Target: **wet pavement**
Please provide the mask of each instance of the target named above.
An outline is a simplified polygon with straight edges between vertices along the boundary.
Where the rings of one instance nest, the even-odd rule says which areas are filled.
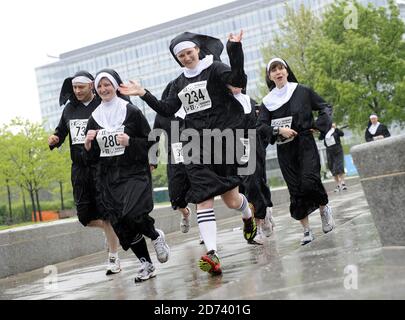
[[[336,223],[336,229],[327,234],[323,234],[318,210],[310,215],[310,223],[316,239],[306,246],[301,246],[302,229],[299,223],[290,217],[287,204],[274,207],[275,231],[263,246],[248,245],[243,238],[240,217],[218,220],[218,248],[224,275],[213,277],[199,270],[197,263],[200,256],[205,253],[205,247],[199,244],[198,229],[194,226],[186,235],[179,232],[167,234],[166,238],[171,248],[170,260],[164,264],[158,263],[152,246],[149,250],[157,270],[157,277],[136,285],[133,279],[140,265],[132,253],[120,251],[122,272],[112,276],[105,276],[106,252],[97,253],[18,275],[0,279],[0,299],[27,299],[31,300],[46,299],[128,299],[143,300],[208,299],[361,299],[405,299],[405,247],[382,248],[360,184],[349,185],[349,191],[330,193],[330,200]],[[215,214],[220,215],[219,209]]]

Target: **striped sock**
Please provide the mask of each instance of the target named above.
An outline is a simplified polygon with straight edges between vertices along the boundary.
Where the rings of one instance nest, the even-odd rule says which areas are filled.
[[[241,212],[242,212],[242,219],[248,219],[253,216],[252,215],[250,208],[248,204],[248,201],[246,197],[242,194],[240,194],[242,201],[241,205],[239,209],[235,209],[237,210]]]
[[[216,240],[217,227],[216,223],[214,209],[197,210],[197,220],[199,227],[200,233],[205,244],[207,251],[213,250],[217,251]]]

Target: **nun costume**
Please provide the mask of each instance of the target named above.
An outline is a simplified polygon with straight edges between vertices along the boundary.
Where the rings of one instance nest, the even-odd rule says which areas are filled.
[[[94,77],[86,71],[79,71],[73,77],[69,77],[64,80],[61,90],[59,100],[60,106],[65,105],[59,123],[55,129],[53,134],[59,138],[59,142],[49,147],[52,151],[55,147],[59,148],[64,142],[68,134],[69,136],[70,155],[72,160],[71,173],[71,179],[75,204],[76,205],[78,218],[81,224],[85,226],[91,221],[105,218],[97,208],[96,201],[95,178],[95,168],[94,163],[84,161],[83,153],[83,145],[85,137],[85,129],[87,125],[88,119],[93,111],[97,108],[101,101],[99,96],[92,94],[92,100],[83,103],[78,100],[73,90],[73,84],[88,84],[93,83]]]
[[[329,232],[333,227],[331,211],[328,205],[328,196],[321,181],[320,171],[321,167],[318,150],[311,129],[317,129],[323,134],[327,133],[331,127],[331,107],[321,97],[308,87],[297,83],[295,76],[286,62],[279,58],[274,58],[267,64],[266,81],[270,91],[263,99],[260,109],[258,124],[258,128],[264,132],[270,139],[271,144],[276,143],[279,165],[290,194],[290,213],[293,218],[302,222],[306,221],[306,217],[321,206],[327,210],[321,213],[321,218],[325,212],[326,219],[322,219],[324,232]],[[280,70],[287,69],[287,83],[279,89],[270,78],[270,73],[277,68]],[[281,127],[295,130],[297,135],[287,139],[279,133]],[[309,229],[304,227],[304,237],[301,244],[305,244],[313,240],[312,233]],[[312,111],[318,111],[318,117],[315,121]]]
[[[188,143],[183,143],[183,156],[190,161],[185,161],[185,168],[190,184],[185,199],[187,203],[197,203],[197,219],[201,235],[207,249],[207,254],[201,257],[199,264],[200,269],[214,275],[221,274],[219,258],[217,254],[216,235],[216,224],[213,206],[215,196],[221,195],[226,205],[241,212],[244,223],[244,229],[243,233],[246,240],[254,238],[256,234],[256,229],[246,197],[238,193],[237,188],[241,182],[241,178],[238,174],[238,164],[235,151],[231,153],[227,150],[226,137],[206,132],[217,129],[222,132],[226,129],[234,133],[244,115],[243,109],[227,86],[242,88],[246,86],[247,78],[243,66],[244,60],[241,41],[242,33],[238,36],[231,35],[226,45],[231,67],[220,61],[220,55],[223,49],[223,45],[220,40],[212,37],[188,32],[184,32],[173,39],[170,44],[170,52],[182,68],[182,73],[174,80],[166,99],[159,100],[148,91],[144,89],[138,84],[123,86],[123,93],[138,95],[154,110],[161,115],[168,117],[182,109],[185,113],[183,134],[187,129],[193,129],[194,135],[191,139],[199,141],[199,152],[188,148]],[[211,140],[211,148],[204,147],[204,141]],[[227,163],[226,159],[232,157],[232,164]],[[232,144],[239,143],[233,139]]]
[[[181,133],[184,128],[184,122],[183,115],[177,113],[177,114],[169,117],[165,117],[159,114],[156,114],[153,129],[160,129],[167,133],[166,141],[168,162],[167,167],[168,188],[170,200],[173,210],[176,210],[180,208],[186,208],[188,204],[185,199],[186,194],[190,186],[182,156],[181,143],[178,138],[175,141],[171,134],[172,126],[177,126],[179,133],[179,138]],[[168,96],[170,88],[173,82],[171,81],[166,87],[162,94],[162,99],[164,99]]]
[[[148,138],[150,130],[149,124],[140,110],[130,102],[129,98],[120,94],[117,90],[122,81],[117,72],[111,69],[104,69],[98,72],[95,81],[95,87],[101,97],[109,93],[100,84],[106,80],[112,85],[114,94],[109,101],[103,100],[99,106],[91,115],[86,130],[87,135],[85,145],[88,158],[98,162],[97,181],[98,194],[103,212],[108,216],[124,250],[132,249],[142,263],[141,269],[135,281],[142,281],[154,276],[154,269],[148,253],[144,236],[151,238],[156,251],[158,260],[163,263],[167,261],[169,256],[169,248],[165,242],[163,231],[154,228],[154,219],[148,215],[153,209],[152,185],[148,157],[148,149],[150,145]],[[93,140],[89,139],[89,130],[97,130],[97,135]]]
[[[365,132],[365,138],[366,142],[368,142],[388,137],[390,137],[390,133],[387,127],[379,122],[378,123],[378,119],[377,115],[373,114],[371,115],[370,116],[370,120],[367,128]]]

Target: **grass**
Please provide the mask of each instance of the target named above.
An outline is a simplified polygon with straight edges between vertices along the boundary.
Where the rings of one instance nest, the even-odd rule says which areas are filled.
[[[60,221],[58,220],[52,220],[48,221],[39,221],[35,222],[31,221],[19,223],[18,224],[6,225],[0,225],[0,231],[14,228],[31,225],[36,224],[48,223],[54,221]],[[64,220],[74,219],[77,217],[71,217],[63,219]]]
[[[39,222],[24,222],[22,223],[10,225],[0,225],[0,231],[9,229],[23,226],[31,225],[37,223],[41,223]]]

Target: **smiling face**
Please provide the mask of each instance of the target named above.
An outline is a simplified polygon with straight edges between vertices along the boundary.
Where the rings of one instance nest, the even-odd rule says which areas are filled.
[[[176,56],[177,58],[183,66],[189,69],[194,69],[197,65],[199,61],[199,51],[200,51],[198,47],[195,47],[191,48],[185,49],[179,52]]]
[[[370,117],[370,120],[373,125],[377,124],[378,120],[378,117],[377,116],[374,116]]]
[[[93,99],[93,84],[91,83],[82,83],[78,82],[73,84],[73,90],[76,97],[78,101],[83,102],[87,102]]]
[[[274,81],[274,84],[275,82],[277,88],[282,88],[287,82],[288,73],[286,68],[285,67],[282,63],[278,63],[276,62],[270,66],[269,76],[270,80]]]
[[[109,102],[110,101],[116,96],[116,90],[111,82],[111,81],[104,77],[99,82],[97,88],[97,92],[103,101]]]

